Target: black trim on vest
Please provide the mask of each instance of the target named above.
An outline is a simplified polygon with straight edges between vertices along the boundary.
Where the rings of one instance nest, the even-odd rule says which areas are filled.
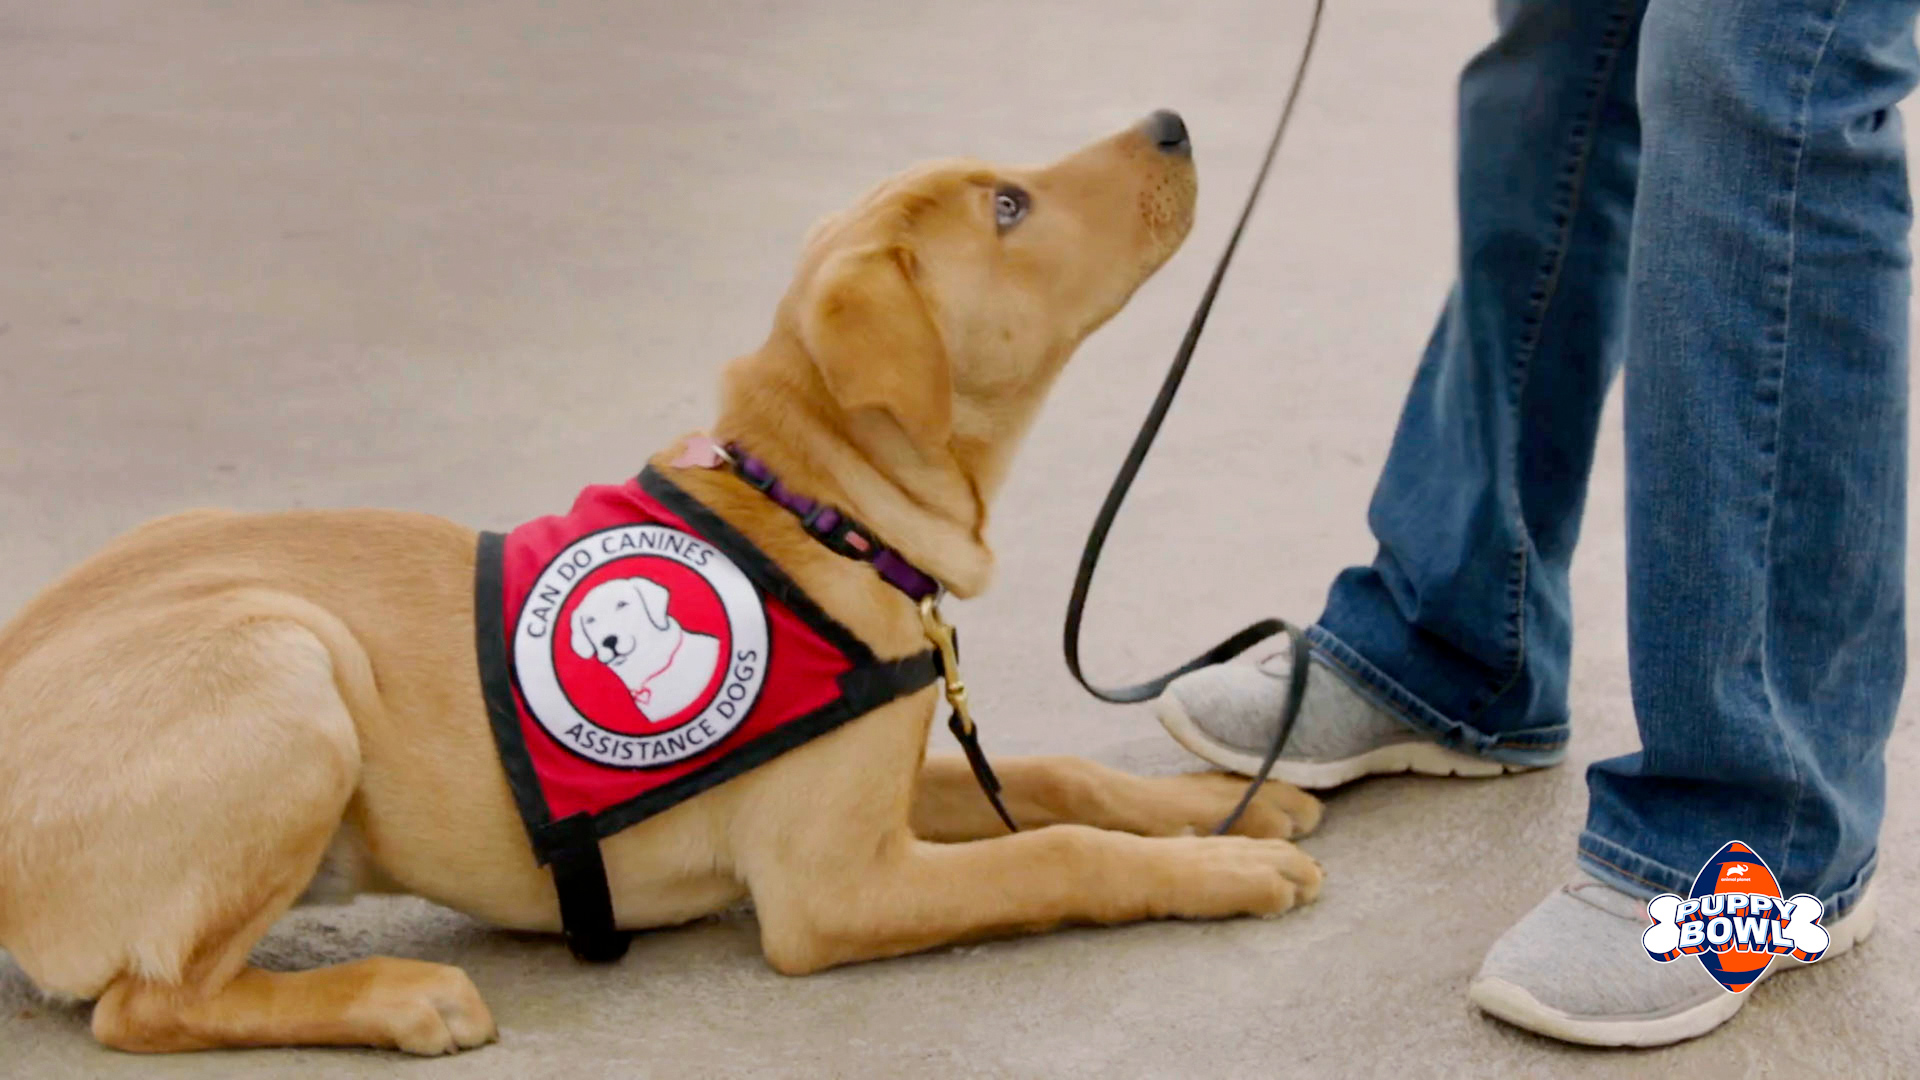
[[[536,768],[521,736],[521,721],[516,702],[518,689],[513,680],[503,612],[503,563],[506,535],[483,531],[479,536],[476,558],[474,622],[477,636],[476,645],[482,693],[500,759],[523,822],[535,842],[536,854],[540,849],[538,829],[549,824],[549,812],[539,786]]]
[[[938,652],[931,650],[893,660],[880,660],[868,645],[823,610],[783,570],[723,519],[649,467],[638,479],[640,487],[733,561],[763,594],[785,606],[853,665],[839,678],[839,696],[822,707],[794,719],[706,767],[595,814],[580,813],[553,821],[524,739],[516,684],[507,645],[502,577],[506,535],[495,533],[480,534],[475,577],[475,628],[483,696],[500,759],[538,863],[552,867],[566,940],[575,957],[591,963],[618,960],[626,952],[629,936],[617,929],[599,841],[744,773],[877,708],[932,685],[941,676]]]
[[[723,755],[714,764],[600,812],[593,818],[599,837],[605,838],[744,773],[881,706],[932,684],[938,676],[938,654],[925,653],[895,661],[881,661],[845,672],[840,679],[840,696],[817,710],[794,719],[736,751]]]

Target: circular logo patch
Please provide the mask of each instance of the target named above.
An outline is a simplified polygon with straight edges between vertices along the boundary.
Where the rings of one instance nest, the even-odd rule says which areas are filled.
[[[720,551],[691,534],[660,525],[630,525],[582,537],[555,556],[535,581],[516,624],[513,643],[515,668],[524,700],[535,721],[566,748],[595,762],[614,767],[643,768],[680,762],[716,745],[745,720],[763,687],[768,658],[768,625],[758,592],[740,569]]]

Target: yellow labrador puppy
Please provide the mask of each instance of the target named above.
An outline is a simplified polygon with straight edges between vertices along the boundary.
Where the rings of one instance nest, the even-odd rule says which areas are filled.
[[[201,510],[153,522],[118,540],[41,594],[0,633],[0,944],[46,993],[96,1001],[91,1030],[105,1045],[139,1052],[289,1044],[356,1044],[438,1054],[489,1042],[496,1028],[472,981],[454,966],[379,957],[289,974],[247,966],[248,950],[293,903],[375,892],[416,894],[512,929],[555,932],[561,923],[554,878],[536,861],[493,739],[476,664],[476,533],[452,522],[405,512],[353,510],[246,514]],[[728,365],[714,438],[752,448],[793,490],[839,507],[958,597],[979,593],[991,578],[987,509],[1042,398],[1073,350],[1175,251],[1191,224],[1197,182],[1183,124],[1165,112],[1040,169],[946,160],[899,175],[814,230],[764,346]],[[787,974],[1067,923],[1278,914],[1318,893],[1321,868],[1285,839],[1315,827],[1321,807],[1297,789],[1269,784],[1232,837],[1193,836],[1226,814],[1241,788],[1226,776],[1134,777],[1074,758],[1012,759],[999,765],[1020,834],[1002,830],[962,761],[923,756],[937,689],[926,684],[601,842],[614,922],[626,929],[678,924],[752,897],[768,963]],[[823,611],[883,660],[927,650],[916,605],[864,564],[821,545],[795,517],[729,470],[675,467],[678,443],[655,456],[652,467],[763,553]],[[660,611],[629,611],[612,591],[592,601],[645,633],[693,634]],[[580,663],[618,660],[623,638],[579,640]]]

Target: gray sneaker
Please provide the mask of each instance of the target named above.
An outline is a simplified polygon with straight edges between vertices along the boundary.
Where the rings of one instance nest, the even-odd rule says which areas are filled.
[[[1690,955],[1665,964],[1652,961],[1642,945],[1641,936],[1650,924],[1645,903],[1589,877],[1551,894],[1495,942],[1469,987],[1468,996],[1483,1012],[1528,1030],[1564,1041],[1597,1046],[1661,1046],[1703,1035],[1725,1022],[1743,1007],[1757,988],[1730,994]],[[1845,917],[1825,926],[1831,941],[1821,963],[1849,950],[1873,930],[1875,911],[1870,890]],[[1780,955],[1764,971],[1761,978],[1810,965]]]
[[[1488,777],[1523,769],[1443,747],[1355,689],[1317,657],[1312,661],[1301,711],[1271,775],[1306,790],[1332,788],[1367,775],[1411,772],[1440,776]],[[1290,642],[1252,664],[1228,663],[1202,669],[1175,680],[1155,703],[1156,716],[1177,742],[1218,767],[1244,775],[1255,775],[1277,732],[1293,662]]]

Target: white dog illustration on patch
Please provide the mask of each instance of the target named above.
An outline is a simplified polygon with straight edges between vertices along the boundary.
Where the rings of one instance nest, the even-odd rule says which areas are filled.
[[[572,650],[582,659],[596,659],[614,672],[629,690],[636,706],[649,721],[659,722],[686,709],[707,689],[719,659],[720,643],[717,637],[687,631],[668,612],[670,592],[644,576],[605,581],[592,588],[573,611],[571,633]]]

